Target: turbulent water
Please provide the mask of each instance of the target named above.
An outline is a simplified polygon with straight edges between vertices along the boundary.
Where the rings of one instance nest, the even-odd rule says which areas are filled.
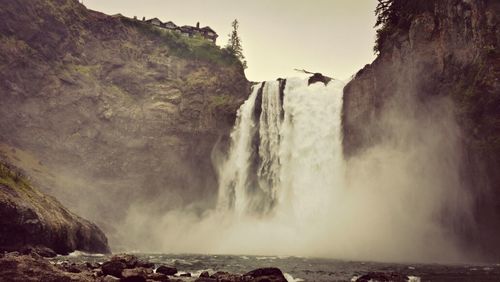
[[[175,266],[179,271],[178,275],[182,273],[189,273],[193,274],[193,279],[183,278],[183,281],[194,281],[204,270],[212,274],[217,271],[226,271],[232,273],[243,274],[253,269],[272,266],[280,268],[289,282],[307,281],[314,282],[350,281],[355,281],[355,278],[370,272],[396,272],[413,277],[409,282],[426,281],[436,281],[463,282],[467,281],[484,282],[500,281],[500,265],[486,264],[437,265],[423,264],[397,264],[366,262],[361,261],[357,262],[297,257],[218,255],[204,255],[186,254],[182,255],[164,254],[134,254],[143,259],[155,263],[156,265],[165,264]],[[102,256],[90,256],[83,254],[76,254],[65,257],[61,256],[53,260],[57,263],[68,261],[77,263],[90,262],[104,262],[110,258]]]
[[[299,225],[322,216],[327,207],[335,202],[336,196],[342,189],[343,169],[340,127],[340,117],[342,101],[342,83],[337,81],[330,82],[326,87],[323,83],[308,84],[307,80],[298,78],[265,82],[255,86],[251,95],[239,110],[235,127],[231,137],[232,144],[227,161],[220,167],[219,210],[226,210],[240,215],[277,216],[284,215],[296,217],[295,223]]]

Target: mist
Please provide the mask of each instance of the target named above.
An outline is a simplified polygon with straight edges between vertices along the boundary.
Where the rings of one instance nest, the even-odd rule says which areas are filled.
[[[280,128],[281,144],[276,148],[280,154],[279,187],[268,187],[250,179],[263,177],[257,170],[252,173],[252,153],[246,151],[247,157],[241,158],[241,153],[253,147],[249,139],[237,149],[243,130],[242,119],[251,118],[255,105],[249,106],[255,98],[258,86],[241,109],[233,131],[231,148],[224,155],[213,158],[219,177],[218,206],[206,209],[194,204],[159,215],[152,212],[155,202],[133,204],[127,212],[126,219],[119,231],[126,232],[128,241],[123,244],[130,250],[159,253],[200,253],[324,257],[341,259],[401,262],[464,262],[474,258],[462,245],[458,236],[463,227],[472,224],[470,195],[461,185],[460,167],[461,149],[461,133],[454,116],[454,105],[448,98],[434,97],[425,103],[403,94],[389,100],[379,120],[380,137],[369,147],[348,159],[342,158],[341,133],[342,82],[332,86],[314,85],[306,87],[300,79],[289,79],[285,91],[284,108],[285,116]],[[265,195],[276,195],[277,201],[269,211],[257,211],[250,206]],[[247,139],[263,130],[262,116],[260,120],[249,121]],[[272,85],[261,95],[279,95],[278,87]],[[246,189],[242,199],[236,200],[238,185]],[[226,180],[228,170],[239,175],[233,179]],[[234,163],[234,154],[238,154],[240,163]],[[226,201],[221,200],[221,194],[232,198]],[[248,187],[250,182],[260,187]],[[262,114],[266,111],[263,101]]]

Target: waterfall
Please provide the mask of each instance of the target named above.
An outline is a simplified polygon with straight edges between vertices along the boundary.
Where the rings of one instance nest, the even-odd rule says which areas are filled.
[[[153,224],[158,230],[155,234],[166,251],[221,254],[294,255],[384,261],[459,261],[464,258],[461,248],[443,218],[466,219],[467,195],[460,188],[460,174],[457,168],[456,145],[459,135],[450,107],[445,103],[429,108],[424,118],[417,118],[395,107],[384,115],[384,129],[394,132],[380,143],[375,143],[358,155],[345,160],[341,149],[341,114],[344,83],[334,80],[326,85],[319,83],[308,84],[308,79],[288,78],[256,84],[247,100],[240,107],[230,138],[230,145],[224,155],[215,157],[219,186],[216,209],[200,212],[196,207],[170,212],[160,221]]]
[[[231,135],[231,145],[227,160],[221,167],[219,175],[219,196],[218,209],[232,211],[237,214],[261,216],[282,212],[295,214],[299,218],[305,219],[316,216],[335,201],[335,194],[342,191],[343,162],[342,158],[340,117],[342,102],[342,83],[333,81],[326,85],[319,83],[308,85],[307,79],[294,78],[285,80],[270,81],[255,85],[251,95],[238,111],[235,126]]]
[[[221,189],[219,194],[218,209],[223,210],[234,208],[240,213],[242,208],[246,205],[245,200],[246,199],[245,192],[248,179],[249,170],[250,166],[251,148],[252,137],[254,136],[256,125],[253,116],[258,89],[254,87],[254,89],[248,100],[241,106],[237,113],[237,117],[234,129],[231,135],[231,151],[228,159],[222,166],[220,173],[220,186],[224,188]]]

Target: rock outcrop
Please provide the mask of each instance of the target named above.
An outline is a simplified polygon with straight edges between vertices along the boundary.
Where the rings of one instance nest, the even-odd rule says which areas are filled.
[[[212,150],[218,139],[230,132],[238,108],[248,94],[250,85],[245,77],[241,63],[226,51],[208,43],[193,42],[173,34],[162,32],[140,22],[121,17],[113,17],[89,10],[75,0],[5,0],[0,8],[0,147],[6,148],[9,161],[25,169],[39,187],[79,214],[96,222],[114,239],[130,207],[148,205],[148,215],[163,214],[170,209],[203,200],[203,204],[210,205],[215,201],[216,177],[211,160]]]
[[[270,267],[266,268],[261,268],[253,270],[249,272],[244,275],[246,277],[250,277],[258,281],[280,282],[285,282],[287,281],[282,272],[280,269],[273,267]]]
[[[500,173],[500,125],[499,44],[500,38],[498,17],[500,10],[498,2],[485,0],[405,1],[395,0],[394,20],[382,27],[378,34],[377,50],[379,54],[373,63],[364,67],[344,89],[343,123],[344,151],[347,157],[355,156],[388,138],[390,134],[396,135],[402,132],[389,132],[384,120],[384,113],[399,111],[403,117],[426,117],[431,104],[444,97],[453,101],[455,117],[462,133],[459,141],[464,149],[456,155],[464,155],[459,162],[461,166],[461,181],[475,197],[475,230],[465,230],[467,244],[472,245],[483,242],[483,251],[499,258],[500,235]]]
[[[383,282],[404,282],[409,281],[409,277],[405,275],[400,273],[392,272],[370,272],[359,277],[354,281],[359,282],[368,282],[372,281]]]
[[[0,162],[0,251],[9,251],[18,250],[24,253],[35,253],[39,255],[50,257],[55,255],[52,250],[60,254],[65,254],[77,250],[96,253],[109,253],[109,248],[106,236],[97,226],[77,216],[66,209],[55,199],[36,190],[17,169]]]
[[[15,282],[38,281],[79,281],[83,282],[92,281],[97,281],[91,272],[77,273],[68,272],[52,264],[48,261],[37,255],[21,255],[14,253],[9,253],[4,255],[0,255],[0,277],[2,281]]]
[[[90,263],[70,263],[66,261],[59,262],[49,261],[35,254],[27,255],[20,255],[19,253],[13,252],[14,253],[0,254],[0,281],[96,281],[100,282],[119,281],[165,281],[175,281],[179,282],[186,281],[211,282],[283,282],[287,281],[280,269],[276,268],[262,268],[253,270],[244,275],[225,272],[216,272],[209,276],[208,272],[205,272],[198,278],[191,277],[191,273],[183,273],[178,276],[171,274],[167,275],[154,270],[154,264],[141,260],[131,255],[121,255],[115,256],[101,264],[94,265]],[[112,274],[108,272],[107,265],[119,262],[121,264],[119,268],[115,268]]]
[[[325,76],[320,73],[316,73],[308,79],[308,85],[318,82],[320,82],[326,85],[332,80],[332,78]]]

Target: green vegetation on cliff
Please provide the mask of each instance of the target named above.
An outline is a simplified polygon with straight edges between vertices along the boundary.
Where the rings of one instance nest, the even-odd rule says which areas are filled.
[[[0,184],[11,188],[16,191],[20,192],[26,195],[28,198],[33,199],[33,195],[34,191],[26,177],[21,172],[14,170],[3,163],[0,162]]]
[[[379,27],[376,34],[376,40],[374,48],[375,53],[379,53],[383,47],[385,42],[396,36],[400,32],[404,33],[408,31],[413,20],[416,16],[424,12],[429,12],[433,11],[436,1],[436,0],[413,1],[399,0],[379,0],[375,11],[377,19],[375,27]]]
[[[192,60],[202,60],[223,65],[242,65],[238,58],[238,57],[226,49],[219,47],[200,36],[190,37],[183,36],[179,33],[158,28],[146,23],[136,20],[123,17],[121,19],[124,24],[125,24],[136,28],[152,39],[158,41],[159,44],[163,44],[169,47],[172,53],[176,56]]]

